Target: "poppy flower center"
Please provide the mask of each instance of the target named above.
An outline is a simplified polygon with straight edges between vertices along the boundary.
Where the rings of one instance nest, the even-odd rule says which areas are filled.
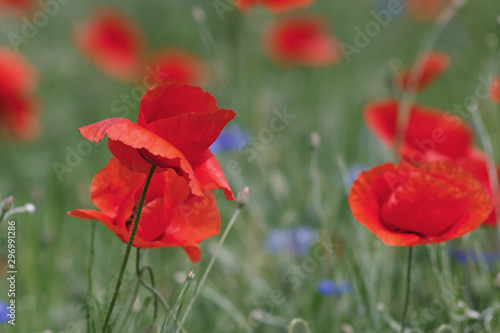
[[[467,210],[468,203],[467,194],[455,186],[442,179],[438,179],[427,174],[417,172],[413,172],[402,185],[396,188],[390,195],[382,207],[381,212],[381,219],[387,227],[397,232],[408,232],[417,234],[424,237],[439,236],[451,228]]]

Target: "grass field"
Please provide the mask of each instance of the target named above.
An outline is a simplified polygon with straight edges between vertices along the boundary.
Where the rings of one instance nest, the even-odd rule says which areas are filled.
[[[377,22],[372,12],[385,9],[386,0],[318,0],[309,8],[296,11],[324,15],[339,41],[355,46],[358,52],[345,54],[336,66],[317,68],[280,65],[267,58],[260,40],[267,24],[277,16],[260,7],[242,13],[229,2],[182,0],[143,1],[103,1],[107,5],[117,7],[132,16],[144,31],[150,50],[172,45],[184,48],[202,57],[210,72],[210,81],[202,88],[216,97],[218,106],[236,111],[235,123],[250,136],[249,143],[241,150],[216,155],[235,194],[248,185],[251,197],[229,234],[183,328],[188,332],[397,332],[403,312],[407,253],[404,247],[388,247],[352,217],[347,200],[354,166],[363,169],[398,159],[374,137],[363,122],[362,109],[370,101],[392,96],[390,79],[396,70],[410,66],[426,46],[450,54],[452,61],[449,70],[430,87],[416,96],[416,102],[456,113],[455,104],[462,104],[500,67],[498,55],[500,3],[495,0],[467,1],[447,24],[418,21],[406,12],[391,17],[365,45],[355,44],[369,22]],[[93,272],[93,322],[99,332],[126,246],[100,223],[68,217],[67,212],[76,208],[93,208],[88,189],[95,173],[104,167],[111,156],[106,143],[88,144],[77,128],[108,118],[119,117],[112,104],[124,94],[132,94],[136,85],[119,82],[105,75],[82,55],[71,40],[75,24],[84,20],[94,7],[104,3],[96,1],[68,1],[31,37],[17,46],[39,73],[37,93],[41,107],[41,135],[30,143],[3,137],[0,146],[0,199],[13,195],[17,207],[29,202],[36,206],[36,213],[16,215],[16,325],[1,324],[0,332],[89,332],[86,320],[89,253],[93,224],[95,228]],[[410,306],[407,321],[411,332],[500,332],[500,245],[498,229],[482,227],[461,238],[446,243],[416,246],[414,253]],[[202,242],[202,261],[193,265],[180,247],[144,250],[142,261],[154,269],[156,288],[173,307],[192,268],[196,274],[180,303],[180,317],[193,295],[194,288],[208,264],[221,236],[216,236]],[[114,314],[113,332],[145,332],[151,323],[161,326],[168,312],[160,305],[154,322],[151,292],[142,287],[128,318],[126,314],[136,284],[133,252]],[[285,251],[270,251],[268,236],[277,229],[294,230],[303,227],[313,231],[313,239],[304,251],[297,251],[295,243]],[[479,109],[491,139],[497,163],[500,140],[498,107],[488,99],[480,100]],[[1,12],[0,17],[0,45],[11,47],[10,33],[20,34],[26,21],[34,15]],[[0,301],[8,302],[7,259],[7,222],[0,224],[0,263]],[[224,229],[237,206],[215,191]],[[316,287],[325,278],[345,287],[342,292],[326,295]],[[137,106],[128,108],[126,118],[135,121],[139,110]],[[270,124],[284,114],[289,116],[277,130]],[[317,131],[321,144],[311,148],[310,135]],[[54,162],[68,166],[63,173],[54,169]],[[223,14],[217,7],[219,3],[226,4]],[[166,331],[175,332],[173,322]],[[465,120],[474,126],[471,116]]]

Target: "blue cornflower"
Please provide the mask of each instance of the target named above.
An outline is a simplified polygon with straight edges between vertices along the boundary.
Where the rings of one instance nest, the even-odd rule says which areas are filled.
[[[9,313],[8,304],[0,301],[0,323],[4,323],[9,321],[11,319],[8,315]]]
[[[348,282],[335,283],[335,282],[329,279],[323,279],[318,281],[316,289],[319,294],[326,296],[334,296],[339,297],[343,295],[344,293],[348,293],[352,292],[352,285]]]
[[[449,253],[452,257],[454,259],[459,263],[465,265],[468,263],[473,263],[482,262],[486,264],[489,264],[500,259],[500,251],[496,250],[490,252],[482,251],[482,253],[478,253],[478,252],[472,249],[467,250],[461,249],[456,249],[450,248]]]
[[[237,125],[234,125],[225,129],[224,129],[214,143],[211,145],[210,150],[214,153],[218,153],[234,151],[240,151],[249,143],[250,139],[249,135],[244,131]]]
[[[309,253],[310,246],[318,241],[318,234],[317,230],[302,226],[303,227],[294,227],[283,229],[276,229],[269,233],[265,241],[264,245],[267,251],[274,254],[284,254],[282,253],[305,255]]]

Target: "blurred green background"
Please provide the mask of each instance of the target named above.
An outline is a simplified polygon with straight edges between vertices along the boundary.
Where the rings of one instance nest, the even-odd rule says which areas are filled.
[[[37,94],[41,102],[42,135],[30,144],[4,139],[0,144],[0,198],[13,194],[17,206],[32,201],[38,210],[33,214],[17,215],[17,326],[1,325],[0,332],[86,332],[84,307],[87,293],[87,266],[92,222],[71,218],[65,213],[75,208],[94,208],[88,195],[91,178],[112,157],[105,143],[97,144],[59,179],[52,167],[53,162],[65,164],[69,151],[75,151],[84,140],[77,128],[117,115],[110,107],[115,100],[135,88],[107,77],[76,49],[70,37],[75,24],[84,20],[95,6],[103,4],[118,7],[134,18],[144,30],[150,50],[168,46],[184,47],[205,59],[212,78],[203,88],[215,96],[220,107],[236,111],[236,122],[258,144],[260,131],[268,126],[274,110],[286,111],[296,117],[251,159],[245,151],[216,155],[225,171],[229,162],[238,161],[242,171],[226,175],[235,193],[249,185],[251,198],[225,244],[185,326],[187,332],[287,332],[287,325],[297,316],[306,319],[312,332],[392,332],[390,315],[399,320],[402,313],[406,252],[403,248],[386,246],[352,218],[347,203],[346,170],[357,163],[369,167],[395,159],[370,133],[363,123],[361,110],[368,101],[391,96],[389,80],[395,68],[408,67],[417,57],[424,41],[436,27],[413,19],[405,12],[395,17],[358,53],[330,68],[283,67],[266,58],[261,46],[261,35],[266,25],[277,16],[258,8],[244,14],[233,8],[219,17],[212,1],[177,0],[144,2],[127,0],[119,1],[68,1],[29,42],[18,47],[40,73]],[[416,249],[409,323],[417,323],[422,332],[434,332],[443,324],[451,324],[456,332],[500,332],[498,318],[490,331],[481,326],[484,320],[463,317],[467,307],[479,312],[500,305],[495,279],[500,267],[500,260],[460,263],[448,255],[450,247],[475,250],[479,253],[500,250],[497,230],[482,228],[463,238],[443,245],[420,246]],[[497,0],[468,1],[453,19],[438,35],[433,49],[450,53],[453,63],[443,77],[416,98],[419,103],[447,110],[474,93],[479,77],[494,74],[498,39],[496,33],[500,4]],[[339,40],[353,45],[357,27],[363,29],[373,18],[369,11],[383,9],[387,2],[362,0],[320,0],[302,12],[323,14],[332,25],[332,30]],[[109,301],[105,296],[115,282],[125,245],[101,224],[97,224],[95,246],[94,293],[105,309]],[[194,266],[180,248],[148,250],[145,260],[155,271],[158,289],[173,305],[182,288],[182,275]],[[330,253],[321,259],[313,255],[323,245],[314,243],[308,255],[267,253],[263,243],[273,228],[307,226],[317,230]],[[481,101],[480,110],[497,149],[500,145],[498,111],[490,101]],[[324,278],[352,283],[352,291],[339,297],[323,296],[315,290],[318,281]],[[23,25],[22,16],[4,15],[0,19],[0,45],[10,46],[8,33],[18,33]],[[201,275],[220,237],[214,237],[202,243],[203,257],[195,272]],[[236,206],[217,194],[224,229]],[[316,130],[321,138],[316,168],[308,136]],[[152,320],[151,308],[135,325],[124,332],[141,332]],[[125,282],[119,302],[126,307],[133,283]],[[0,300],[7,301],[7,283],[3,271],[0,275]],[[149,294],[141,290],[136,313]],[[0,225],[1,243],[5,245],[6,224]],[[0,258],[5,261],[7,246],[0,247]],[[137,107],[127,117],[136,121]],[[268,301],[278,293],[282,302]],[[158,324],[166,314],[161,308]],[[203,13],[203,20],[192,13]],[[302,332],[298,325],[293,332]],[[128,273],[133,274],[132,262]]]

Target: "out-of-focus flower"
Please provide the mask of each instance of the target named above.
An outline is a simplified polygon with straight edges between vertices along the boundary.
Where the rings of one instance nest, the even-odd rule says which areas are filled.
[[[184,249],[192,261],[199,261],[202,256],[198,244],[205,239],[219,233],[220,223],[220,217],[213,194],[207,190],[203,190],[204,197],[193,200],[189,199],[190,190],[188,184],[184,178],[177,175],[174,170],[170,169],[162,173],[157,173],[153,175],[146,197],[133,246],[141,248],[153,248],[179,246]],[[123,242],[127,243],[133,226],[138,204],[146,178],[146,174],[133,172],[123,166],[116,158],[112,158],[106,167],[97,173],[94,178],[90,189],[92,201],[99,210],[75,209],[67,214],[78,218],[99,220],[118,236]]]
[[[424,162],[418,168],[403,160],[396,166],[392,163],[387,163],[362,173],[354,183],[348,198],[351,211],[355,218],[388,245],[413,246],[423,244],[444,242],[464,235],[480,226],[488,217],[493,209],[491,199],[484,187],[472,174],[448,161]]]
[[[494,198],[492,197],[494,196],[488,171],[488,163],[486,154],[477,148],[472,148],[466,155],[458,159],[454,160],[454,163],[459,166],[470,172],[484,187],[488,192],[492,201],[493,205],[493,209],[490,215],[486,220],[484,224],[487,226],[497,226],[497,220],[495,210],[496,207]],[[496,166],[497,177],[500,181],[500,168]],[[500,197],[497,197],[495,202],[500,203]]]
[[[289,254],[308,255],[311,246],[318,241],[318,233],[316,230],[303,226],[299,227],[294,227],[283,229],[274,229],[267,237],[264,244],[265,248],[269,253],[278,254]]]
[[[38,111],[38,104],[34,96],[34,91],[37,81],[37,75],[35,70],[28,62],[25,58],[8,48],[0,47],[0,126],[3,130],[12,134],[16,137],[22,139],[32,139],[38,134],[39,128],[39,123],[37,115]]]
[[[479,253],[472,249],[467,249],[469,250],[464,249],[450,248],[448,251],[451,257],[459,263],[463,265],[470,263],[477,263],[481,262],[486,264],[490,264],[499,260],[500,258],[500,251],[497,250],[488,252],[484,251]]]
[[[418,20],[427,22],[435,20],[444,9],[449,5],[451,0],[406,0],[405,3],[407,10],[411,16]]]
[[[309,6],[313,4],[315,0],[234,0],[237,7],[242,11],[248,11],[251,7],[259,5],[264,7],[268,10],[272,12],[282,12],[297,8],[304,8]]]
[[[329,31],[329,25],[326,20],[319,16],[311,15],[304,16],[296,16],[278,20],[270,24],[264,32],[263,37],[263,46],[265,51],[271,59],[282,64],[293,65],[300,65],[318,67],[330,66],[335,64],[341,60],[342,54],[339,41]]]
[[[202,85],[208,81],[208,70],[201,59],[189,51],[179,48],[165,48],[155,53],[149,62],[149,66],[155,71],[156,75],[155,77],[157,85],[172,82],[186,83],[194,85]]]
[[[24,13],[31,11],[34,7],[37,2],[33,0],[0,0],[0,9],[3,7],[10,7]]]
[[[112,118],[80,128],[81,134],[90,141],[99,142],[105,135],[109,136],[108,145],[111,152],[121,163],[132,171],[148,173],[152,163],[157,166],[157,172],[162,172],[171,167],[188,181],[192,194],[196,196],[204,196],[202,189],[213,190],[222,188],[228,200],[235,200],[234,196],[218,162],[209,148],[229,121],[233,119],[235,114],[232,110],[219,108],[213,96],[205,92],[201,88],[177,83],[173,83],[153,88],[146,92],[140,103],[139,118],[137,123],[121,118]]]
[[[493,78],[490,88],[490,94],[491,100],[495,103],[500,103],[500,77],[498,76],[497,76]]]
[[[332,280],[328,279],[321,279],[317,284],[316,288],[318,293],[324,296],[334,296],[339,297],[346,293],[350,293],[353,289],[352,285],[348,282],[343,282],[337,283]]]
[[[233,125],[223,130],[219,136],[214,143],[210,146],[210,150],[214,153],[218,153],[239,151],[243,149],[249,142],[250,138],[248,134],[244,131],[237,125]]]
[[[11,320],[9,313],[8,304],[0,301],[0,323],[5,323]]]
[[[98,68],[111,77],[122,81],[131,82],[135,81],[139,76],[144,65],[144,37],[142,31],[134,20],[126,14],[117,9],[105,7],[101,7],[94,11],[87,20],[78,25],[74,33],[74,40],[77,46],[85,56],[89,58]]]
[[[450,158],[454,160],[467,154],[472,144],[473,138],[473,134],[469,125],[459,117],[449,113],[436,109],[413,104],[410,109],[409,119],[399,153],[413,163],[417,163],[425,159],[426,154],[435,153]],[[391,99],[370,103],[364,107],[364,117],[367,127],[384,143],[390,146],[394,145],[397,118],[400,101]]]
[[[413,90],[420,91],[432,83],[439,77],[450,67],[451,59],[449,55],[443,52],[427,52],[422,54],[413,66],[400,72],[396,78],[396,81],[402,90]]]

